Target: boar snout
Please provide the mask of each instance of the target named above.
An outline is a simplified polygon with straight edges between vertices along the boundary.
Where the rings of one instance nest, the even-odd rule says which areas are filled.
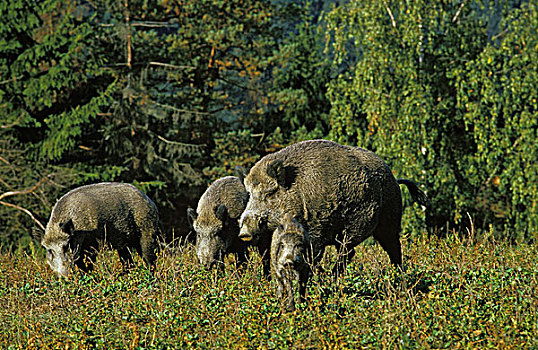
[[[58,241],[60,242],[47,243],[46,253],[47,262],[54,272],[60,277],[67,277],[70,275],[73,268],[75,259],[78,257],[78,249],[72,249],[67,242],[63,241]]]
[[[212,259],[210,260],[209,260],[201,262],[201,264],[204,269],[209,271],[215,267],[217,267],[218,270],[222,270],[224,267],[224,262],[219,259]]]
[[[220,270],[224,265],[224,253],[226,250],[226,244],[220,239],[216,238],[202,241],[197,243],[197,251],[198,259],[203,268],[209,270],[215,266],[219,267]]]
[[[285,269],[293,269],[297,267],[299,265],[300,261],[300,257],[296,255],[295,255],[291,252],[286,253],[288,254],[283,254],[283,255],[280,259],[280,265]]]
[[[249,242],[253,244],[256,244],[258,240],[260,231],[263,225],[263,221],[261,217],[252,213],[248,212],[244,212],[241,217],[239,225],[240,225],[240,231],[238,236],[242,241]]]
[[[238,237],[239,237],[242,241],[249,242],[253,240],[253,236],[245,226],[242,226]]]
[[[73,265],[71,261],[63,260],[65,261],[58,261],[58,259],[54,260],[49,260],[48,262],[50,267],[51,267],[58,277],[62,277],[66,278],[70,275],[73,268]]]

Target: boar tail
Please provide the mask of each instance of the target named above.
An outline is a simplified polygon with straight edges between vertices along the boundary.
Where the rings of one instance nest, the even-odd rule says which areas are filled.
[[[412,180],[404,179],[398,179],[397,182],[406,186],[407,186],[413,200],[414,201],[418,203],[419,205],[426,206],[427,202],[427,197],[425,193],[419,189],[418,185],[414,182]]]

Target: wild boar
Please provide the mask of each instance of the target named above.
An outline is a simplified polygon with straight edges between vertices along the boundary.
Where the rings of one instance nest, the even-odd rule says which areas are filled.
[[[287,311],[293,311],[295,308],[295,292],[294,287],[298,287],[300,302],[305,301],[306,287],[310,273],[310,268],[307,262],[307,255],[309,251],[310,243],[309,237],[306,231],[301,224],[290,215],[286,214],[283,219],[283,221],[275,230],[272,237],[271,252],[270,256],[272,277],[277,284],[277,295],[285,307]]]
[[[263,250],[267,241],[287,213],[296,218],[309,234],[312,251],[312,264],[317,264],[321,259],[326,246],[335,245],[340,253],[334,272],[342,271],[355,252],[354,248],[372,234],[388,254],[391,262],[401,266],[402,258],[399,234],[401,229],[402,201],[399,184],[407,185],[414,200],[425,205],[425,196],[414,182],[402,179],[397,181],[388,166],[382,159],[372,152],[361,148],[341,145],[328,140],[311,140],[297,143],[287,147],[278,152],[267,155],[257,162],[244,177],[244,185],[249,194],[249,200],[240,220],[240,238],[253,244],[261,244]]]
[[[160,232],[160,225],[158,211],[153,201],[138,189],[130,184],[108,182],[88,185],[77,188],[62,196],[53,207],[49,221],[44,232],[38,238],[47,252],[47,262],[59,276],[68,276],[74,264],[84,272],[93,270],[93,265],[100,243],[108,244],[118,251],[120,259],[125,270],[132,265],[131,249],[136,250],[141,256],[146,264],[153,270],[156,258],[157,239]]]
[[[228,176],[217,180],[211,184],[199,200],[196,212],[191,208],[186,209],[191,227],[196,233],[196,251],[200,264],[208,269],[217,264],[221,270],[224,266],[224,257],[229,254],[235,254],[237,262],[241,264],[247,261],[248,255],[248,244],[238,238],[239,232],[238,220],[245,207],[248,200],[248,194],[239,178]]]

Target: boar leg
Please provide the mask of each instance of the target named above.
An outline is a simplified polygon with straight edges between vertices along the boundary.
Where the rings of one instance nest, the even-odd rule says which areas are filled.
[[[124,272],[131,268],[133,265],[133,260],[131,252],[129,247],[126,246],[117,250],[119,255],[120,260],[122,264]]]
[[[386,235],[384,231],[383,234],[378,235],[374,234],[374,236],[381,246],[387,253],[392,264],[397,266],[401,266],[402,262],[401,244],[398,235],[391,234],[387,234]]]
[[[299,300],[301,303],[305,302],[306,298],[306,292],[307,284],[309,277],[310,274],[309,269],[305,268],[300,271],[299,280]]]
[[[284,284],[281,276],[275,276],[275,278],[277,282],[277,298],[282,301],[283,297]]]
[[[283,281],[285,291],[284,302],[286,307],[286,311],[291,312],[295,310],[295,304],[293,288],[293,283],[291,277],[291,272],[287,270],[284,274]]]
[[[272,237],[271,235],[267,237],[261,237],[259,240],[257,245],[258,251],[262,259],[263,271],[265,277],[269,280],[271,279],[271,275],[270,270],[271,272],[270,252],[271,242]]]
[[[235,256],[236,257],[235,262],[236,260],[236,268],[239,269],[244,269],[246,266],[248,261],[249,255],[248,250],[245,249],[245,250],[237,252]]]
[[[78,268],[82,271],[86,273],[93,271],[95,258],[96,256],[96,252],[90,252],[86,251],[81,253],[80,257],[77,259],[75,263]]]
[[[385,203],[380,214],[378,224],[374,231],[373,236],[379,242],[381,246],[387,253],[393,265],[401,266],[402,262],[402,258],[401,245],[399,236],[401,229],[401,220],[402,214],[401,197],[399,188],[392,188],[392,186],[386,186],[384,196],[384,198],[393,198],[392,202]]]
[[[156,232],[152,229],[149,229],[144,232],[143,230],[142,236],[140,240],[140,254],[143,260],[149,269],[153,271],[155,267],[156,256],[157,244],[154,232]]]
[[[337,261],[332,271],[333,274],[336,278],[345,272],[346,267],[349,262],[353,258],[356,253],[354,247],[350,247],[349,245],[345,244],[341,244],[337,246],[338,250],[338,254]]]

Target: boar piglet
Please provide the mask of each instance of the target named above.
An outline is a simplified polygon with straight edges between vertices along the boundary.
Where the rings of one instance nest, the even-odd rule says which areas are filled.
[[[310,273],[310,268],[307,262],[307,255],[309,251],[310,240],[307,233],[301,224],[290,215],[286,214],[281,224],[273,233],[271,248],[271,264],[272,278],[277,284],[277,294],[283,306],[289,311],[295,310],[295,288],[298,288],[300,302],[305,301],[306,287]]]
[[[244,242],[238,238],[239,231],[238,220],[245,207],[248,200],[248,194],[239,178],[231,176],[227,176],[212,183],[200,198],[196,212],[191,208],[187,209],[189,222],[196,235],[196,251],[200,264],[208,269],[216,264],[221,270],[224,266],[224,257],[229,254],[235,254],[237,263],[245,263],[248,257],[248,243]]]
[[[132,265],[131,249],[137,251],[152,271],[156,260],[157,238],[161,232],[158,211],[153,201],[138,189],[130,184],[118,183],[99,183],[80,187],[69,192],[60,198],[54,206],[48,223],[44,232],[34,232],[35,237],[39,240],[47,252],[47,261],[51,268],[60,276],[68,276],[74,265],[84,271],[91,271],[99,246],[103,243],[108,244],[118,251],[120,259],[125,270]]]

